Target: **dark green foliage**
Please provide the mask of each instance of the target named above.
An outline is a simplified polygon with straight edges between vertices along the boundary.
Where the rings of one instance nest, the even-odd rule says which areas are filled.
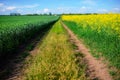
[[[11,53],[15,52],[20,45],[24,44],[34,37],[35,36],[41,33],[41,30],[45,28],[50,27],[48,26],[52,24],[58,19],[58,15],[57,17],[53,16],[0,16],[0,57],[6,55],[6,54],[9,55]]]

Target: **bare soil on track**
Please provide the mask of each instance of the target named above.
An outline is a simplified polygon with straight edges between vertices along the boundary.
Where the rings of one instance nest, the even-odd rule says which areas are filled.
[[[77,51],[83,54],[84,56],[84,60],[87,65],[86,75],[87,74],[89,76],[90,80],[113,80],[109,73],[108,69],[106,64],[105,64],[100,60],[98,60],[92,56],[89,49],[85,47],[85,46],[82,41],[80,41],[72,31],[62,22],[61,23],[62,25],[66,30],[67,31],[70,38],[70,40],[73,44],[74,42],[74,45],[76,45],[78,49]]]

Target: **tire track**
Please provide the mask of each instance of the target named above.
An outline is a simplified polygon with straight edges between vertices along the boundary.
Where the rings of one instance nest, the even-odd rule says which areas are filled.
[[[70,39],[77,47],[79,52],[83,54],[84,56],[85,63],[87,64],[87,69],[88,67],[87,72],[88,76],[89,74],[90,79],[95,80],[113,80],[108,71],[107,65],[103,64],[102,61],[98,60],[93,57],[89,51],[90,50],[85,47],[85,46],[76,36],[62,21],[61,23],[64,28],[65,28],[69,35]]]

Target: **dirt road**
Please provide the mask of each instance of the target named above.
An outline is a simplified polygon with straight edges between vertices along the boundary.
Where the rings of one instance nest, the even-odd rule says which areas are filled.
[[[90,52],[89,53],[89,48],[88,50],[85,46],[76,36],[62,21],[61,23],[68,33],[68,34],[70,38],[70,42],[71,40],[73,44],[74,43],[77,47],[79,52],[83,54],[84,55],[84,59],[87,65],[88,70],[87,71],[88,75],[89,74],[90,79],[95,80],[112,80],[112,78],[109,73],[108,70],[107,66],[106,65],[101,62],[103,61],[98,60],[92,56]]]

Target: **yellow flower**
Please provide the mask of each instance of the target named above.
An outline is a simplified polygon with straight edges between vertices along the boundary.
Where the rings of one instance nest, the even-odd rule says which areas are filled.
[[[88,27],[88,24],[90,28],[91,26],[91,29],[96,30],[96,28],[99,33],[101,29],[102,28],[106,28],[104,29],[109,28],[110,29],[111,27],[111,29],[116,31],[116,33],[120,34],[120,14],[100,14],[96,15],[63,15],[62,18],[63,21],[69,21],[76,22],[77,25],[83,25],[80,27],[85,27],[83,28]],[[105,31],[108,32],[110,31]]]

